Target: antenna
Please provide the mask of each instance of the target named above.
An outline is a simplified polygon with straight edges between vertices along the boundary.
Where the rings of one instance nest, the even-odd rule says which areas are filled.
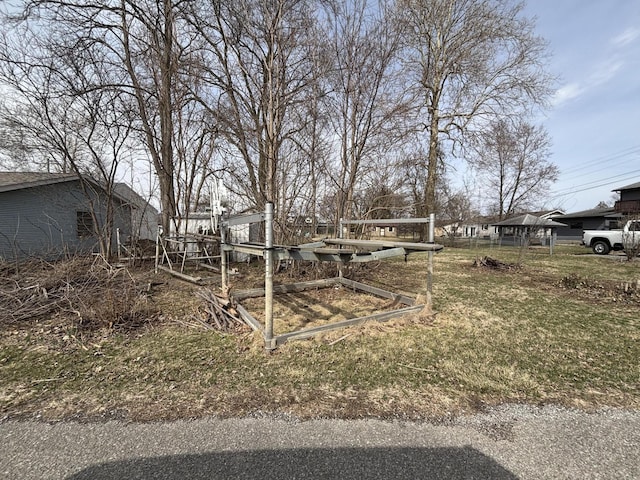
[[[226,209],[223,205],[223,203],[226,199],[226,190],[222,182],[222,179],[214,179],[210,185],[210,203],[211,225],[214,233],[217,233],[220,220]]]

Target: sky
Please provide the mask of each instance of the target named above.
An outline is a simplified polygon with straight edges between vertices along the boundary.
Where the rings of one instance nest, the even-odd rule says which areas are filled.
[[[559,208],[568,213],[594,208],[600,201],[613,202],[613,189],[640,182],[640,0],[527,0],[525,14],[537,17],[537,33],[548,41],[551,53],[550,70],[559,80],[551,108],[541,120],[552,140],[550,161],[559,166],[560,174],[547,201],[546,208]]]

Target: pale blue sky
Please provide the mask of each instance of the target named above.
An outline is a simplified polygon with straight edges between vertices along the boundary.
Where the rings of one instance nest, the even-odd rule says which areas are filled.
[[[553,140],[551,160],[560,168],[561,173],[546,207],[560,207],[569,213],[592,208],[601,200],[611,202],[612,189],[640,181],[640,0],[527,0],[526,13],[537,17],[537,32],[549,41],[552,54],[550,70],[561,78],[551,108],[543,122]]]

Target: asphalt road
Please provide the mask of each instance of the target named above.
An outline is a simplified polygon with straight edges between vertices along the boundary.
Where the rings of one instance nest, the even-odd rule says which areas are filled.
[[[301,422],[285,418],[206,419],[202,420],[139,424],[116,421],[83,423],[66,422],[50,424],[44,422],[7,420],[0,422],[0,477],[7,479],[172,479],[399,479],[640,479],[640,412],[606,410],[592,414],[552,407],[539,408],[510,405],[484,414],[440,421],[436,423],[370,420],[354,421],[318,420]]]

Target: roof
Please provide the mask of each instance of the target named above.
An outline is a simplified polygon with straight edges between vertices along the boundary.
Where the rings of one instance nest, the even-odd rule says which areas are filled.
[[[60,173],[32,172],[0,172],[0,192],[3,192],[52,184],[70,181],[77,179],[76,174]]]
[[[128,185],[124,183],[114,183],[114,192],[123,199],[125,199],[129,204],[138,209],[147,210],[153,214],[158,214],[157,210],[151,203],[146,200]]]
[[[560,209],[555,209],[551,210],[544,210],[532,212],[527,212],[529,213],[536,216],[540,217],[544,217],[548,218],[557,214],[561,215],[565,212],[564,211]]]
[[[59,173],[37,172],[0,172],[0,193],[25,189],[74,181],[78,181],[79,177],[74,173]],[[82,178],[98,188],[105,190],[100,184],[90,177],[83,176]],[[115,190],[113,197],[124,204],[128,203],[126,198],[122,196]]]
[[[640,189],[640,182],[638,182],[625,186],[613,189],[612,191],[616,192],[618,191],[629,190]]]
[[[615,212],[614,208],[595,208],[567,214],[554,216],[553,218],[562,220],[567,219],[597,217],[595,218],[603,217],[618,217],[621,215]]]
[[[562,227],[567,226],[564,224],[529,214],[525,214],[520,216],[514,217],[491,225],[498,226],[523,226],[546,227]]]

